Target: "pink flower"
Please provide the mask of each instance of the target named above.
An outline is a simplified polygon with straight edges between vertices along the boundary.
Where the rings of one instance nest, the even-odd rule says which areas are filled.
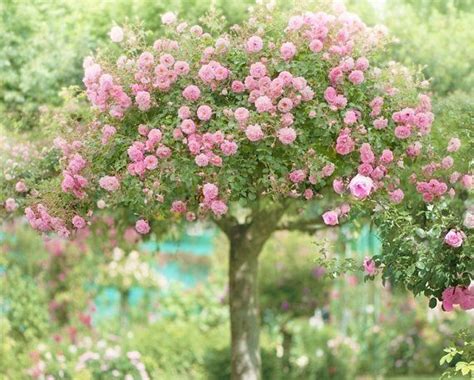
[[[199,119],[203,121],[209,121],[212,115],[212,108],[206,105],[202,105],[198,107],[197,111],[197,115]]]
[[[183,133],[184,132],[186,134],[193,134],[196,130],[196,126],[193,120],[189,119],[186,119],[182,121],[180,127]]]
[[[259,113],[268,112],[273,110],[273,105],[270,98],[266,96],[261,96],[256,99],[255,104],[256,108]]]
[[[245,133],[247,137],[250,141],[255,142],[261,140],[264,136],[264,134],[261,128],[258,124],[254,124],[256,125],[252,125],[248,126],[245,130]]]
[[[388,124],[388,120],[382,117],[375,119],[373,123],[375,129],[382,129],[386,128]]]
[[[355,145],[354,142],[350,136],[346,134],[340,134],[336,141],[336,151],[337,153],[342,155],[346,155],[350,153],[354,150]]]
[[[442,305],[444,310],[448,312],[454,310],[453,306],[457,304],[464,310],[474,309],[474,287],[472,284],[468,287],[460,286],[454,287],[450,287],[444,290],[442,294]]]
[[[24,181],[18,181],[15,186],[15,190],[20,193],[26,192],[27,190],[27,189],[26,185]]]
[[[161,141],[162,137],[162,133],[160,129],[154,128],[148,132],[147,138],[148,136],[148,142],[149,140],[152,145],[155,145]]]
[[[158,164],[158,160],[156,156],[152,155],[147,155],[143,161],[146,168],[146,169],[151,170],[152,170],[156,169]]]
[[[353,177],[349,184],[349,188],[352,195],[356,198],[362,200],[368,197],[374,188],[374,184],[372,179],[368,177],[358,174],[354,177]]]
[[[335,192],[340,195],[341,194],[344,192],[344,183],[342,179],[338,178],[333,180],[333,184],[332,185]]]
[[[243,107],[238,107],[234,112],[234,116],[239,123],[243,123],[247,121],[250,115],[250,113],[247,109]]]
[[[144,220],[145,219],[141,219],[137,221],[135,225],[135,228],[138,233],[142,235],[148,234],[150,231],[150,227],[148,221]]]
[[[328,163],[330,164],[326,164],[322,169],[322,173],[321,173],[323,177],[327,177],[331,176],[334,173],[335,169],[335,165],[332,163]]]
[[[394,158],[393,153],[392,151],[388,149],[384,149],[380,158],[380,161],[385,164],[388,164],[392,162]]]
[[[285,128],[281,128],[277,131],[277,135],[280,142],[285,145],[288,145],[294,142],[296,138],[296,132],[293,128],[289,127],[283,127]]]
[[[240,81],[234,80],[231,85],[231,88],[234,93],[241,93],[245,91],[245,85]]]
[[[77,215],[75,215],[72,219],[72,223],[75,228],[78,229],[82,229],[86,227],[86,222],[81,216]]]
[[[456,138],[451,138],[448,144],[447,151],[450,152],[455,152],[460,149],[461,143],[460,139],[455,137]]]
[[[285,98],[287,97],[283,98],[278,102],[278,108],[282,113],[286,113],[291,111],[294,105],[293,101],[289,98]]]
[[[347,111],[346,112],[344,118],[344,123],[348,125],[352,125],[357,122],[357,115],[355,111],[351,110]]]
[[[13,212],[18,208],[18,204],[16,202],[13,198],[7,198],[5,202],[5,208],[7,212]]]
[[[260,37],[256,36],[253,36],[249,38],[246,43],[246,48],[247,52],[252,53],[256,53],[260,51],[263,47],[263,41]]]
[[[375,160],[375,156],[373,152],[372,153],[371,145],[368,143],[363,143],[359,151],[360,153],[361,162],[363,163],[367,163],[372,164]]]
[[[374,261],[370,258],[366,256],[363,262],[364,271],[366,275],[372,276],[376,274],[376,265]]]
[[[394,131],[396,137],[400,139],[405,139],[411,136],[411,129],[409,125],[399,125],[401,126],[397,126]]]
[[[209,163],[209,159],[207,155],[203,153],[199,154],[195,157],[195,162],[198,166],[203,167],[207,166]]]
[[[172,12],[166,12],[161,16],[161,20],[164,25],[169,25],[175,23],[177,19],[177,16]]]
[[[220,147],[222,151],[225,156],[229,156],[234,155],[237,151],[238,147],[236,143],[232,141],[227,141],[226,139],[220,146]]]
[[[110,139],[116,132],[116,128],[110,125],[106,124],[102,129],[102,138],[101,142],[103,145],[107,144]]]
[[[404,193],[401,189],[397,189],[389,193],[391,202],[395,204],[397,204],[401,203],[404,198]]]
[[[463,235],[462,231],[457,231],[453,229],[452,229],[445,235],[444,242],[452,247],[456,248],[460,247],[463,243]]]
[[[313,190],[309,188],[307,190],[306,188],[303,194],[304,198],[307,200],[309,200],[313,198],[314,194]]]
[[[300,183],[304,181],[306,177],[306,174],[304,170],[298,169],[300,170],[295,170],[291,172],[290,171],[289,177],[290,181],[294,183]]]
[[[195,101],[199,99],[201,94],[200,90],[197,86],[193,85],[189,85],[183,90],[182,94],[183,96],[186,100]]]
[[[290,42],[285,42],[287,43],[283,43],[280,49],[281,56],[285,61],[289,61],[290,60],[295,56],[296,52],[296,48],[294,44]]]
[[[203,194],[206,201],[210,201],[216,199],[218,195],[219,191],[218,187],[215,184],[207,183],[203,185]]]
[[[355,70],[351,72],[348,77],[349,81],[356,85],[357,85],[361,84],[364,80],[364,75],[362,71],[358,70]]]
[[[171,211],[173,212],[180,213],[184,213],[187,211],[187,207],[185,202],[178,200],[172,202]]]
[[[139,109],[142,111],[144,111],[148,110],[151,106],[151,99],[150,94],[146,91],[138,91],[135,98],[137,104]]]
[[[309,47],[312,52],[317,53],[323,50],[323,44],[319,39],[315,39],[310,42]]]
[[[117,26],[113,26],[115,27],[112,27],[109,33],[109,35],[112,41],[117,43],[122,41],[124,37],[124,33],[122,28]]]
[[[322,216],[323,220],[326,225],[330,225],[333,226],[339,224],[337,212],[333,211],[326,211]]]
[[[120,184],[118,180],[115,176],[105,176],[99,179],[99,186],[104,189],[110,192],[117,191],[120,186]]]
[[[452,167],[454,162],[453,158],[451,156],[447,156],[443,158],[441,162],[441,165],[443,169],[448,169]]]
[[[369,61],[368,60],[366,57],[361,57],[357,59],[355,63],[355,68],[358,70],[364,71],[368,69],[369,65]]]
[[[250,75],[255,78],[257,79],[261,78],[265,76],[267,72],[266,67],[263,63],[259,62],[255,63],[250,66]]]
[[[211,209],[213,213],[217,216],[219,216],[223,215],[227,213],[228,209],[227,205],[221,200],[213,200],[211,203]]]
[[[179,75],[185,75],[189,73],[190,69],[189,65],[187,62],[183,61],[176,61],[174,65],[174,69],[177,73]]]

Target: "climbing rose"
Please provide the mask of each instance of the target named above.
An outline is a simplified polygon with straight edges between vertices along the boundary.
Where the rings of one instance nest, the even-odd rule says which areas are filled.
[[[361,200],[367,198],[370,194],[374,186],[373,180],[371,178],[358,174],[354,177],[353,177],[349,184],[349,188],[352,195],[356,198]]]
[[[456,248],[460,247],[463,243],[463,234],[461,231],[457,231],[453,229],[451,229],[446,235],[444,239],[445,243],[451,246],[452,247]]]
[[[217,216],[221,216],[227,213],[228,208],[226,204],[223,201],[219,200],[213,200],[211,204],[211,209],[213,213]]]

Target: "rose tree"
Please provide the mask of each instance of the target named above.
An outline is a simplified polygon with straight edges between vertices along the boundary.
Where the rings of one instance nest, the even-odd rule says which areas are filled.
[[[368,28],[357,16],[340,9],[320,9],[292,15],[289,19],[266,4],[255,7],[248,22],[224,32],[219,17],[210,17],[205,28],[179,23],[173,13],[165,14],[166,35],[151,43],[142,32],[114,26],[110,34],[113,43],[108,49],[84,60],[84,83],[92,112],[91,118],[69,129],[67,138],[57,138],[54,145],[62,151],[63,172],[55,191],[39,189],[40,197],[32,197],[25,214],[33,227],[43,232],[53,231],[66,236],[91,224],[94,215],[109,212],[144,236],[176,222],[211,219],[229,238],[229,288],[232,346],[232,379],[256,379],[260,378],[259,321],[257,282],[259,252],[269,237],[278,229],[298,229],[310,232],[320,227],[337,225],[362,208],[372,211],[385,229],[389,255],[366,260],[365,267],[369,276],[381,269],[384,277],[445,301],[448,310],[458,303],[465,308],[473,307],[468,262],[471,255],[467,233],[461,229],[463,206],[447,207],[449,196],[473,187],[469,174],[451,174],[452,156],[438,163],[425,142],[433,121],[429,96],[422,92],[428,83],[417,81],[406,69],[394,63],[384,63],[379,57],[387,36],[381,27]],[[428,237],[414,234],[411,226],[422,222]],[[414,173],[419,161],[427,158],[434,160]],[[403,229],[406,240],[396,237],[396,227]],[[451,151],[456,151],[459,140],[452,140]],[[419,215],[430,211],[430,219]]]

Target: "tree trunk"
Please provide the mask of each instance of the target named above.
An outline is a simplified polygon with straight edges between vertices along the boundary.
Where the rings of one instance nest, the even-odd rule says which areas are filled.
[[[262,247],[258,245],[253,246],[245,233],[241,236],[235,236],[230,240],[229,285],[229,299],[231,326],[232,351],[232,380],[259,380],[261,376],[261,364],[259,340],[260,328],[258,294],[258,255]]]

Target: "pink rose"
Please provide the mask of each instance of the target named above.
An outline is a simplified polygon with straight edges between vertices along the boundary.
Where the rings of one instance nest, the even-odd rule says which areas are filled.
[[[215,184],[207,183],[203,185],[203,194],[206,201],[210,201],[216,199],[218,195],[219,190],[217,186]]]
[[[391,202],[395,204],[397,204],[401,203],[404,198],[404,193],[401,189],[397,189],[389,193]]]
[[[290,173],[289,176],[290,181],[294,183],[300,183],[304,181],[306,177],[306,174],[304,170],[298,169],[300,170],[295,170]]]
[[[368,197],[374,188],[374,184],[372,179],[368,177],[358,174],[354,177],[353,177],[349,184],[349,188],[352,195],[356,198],[362,200]]]
[[[110,192],[116,191],[120,186],[120,184],[118,180],[115,176],[105,176],[99,179],[99,186],[104,189]]]
[[[289,61],[290,60],[295,56],[296,52],[296,48],[294,44],[290,42],[285,42],[287,43],[283,43],[280,49],[281,56],[285,61]]]
[[[376,265],[374,261],[368,257],[365,257],[364,261],[363,262],[364,271],[366,275],[372,276],[376,274]]]
[[[199,119],[203,121],[209,121],[212,115],[212,108],[206,105],[202,105],[198,107],[197,111],[197,115]]]
[[[289,145],[289,144],[293,143],[296,138],[296,132],[293,128],[289,127],[284,127],[286,128],[280,128],[277,132],[277,134],[279,141],[285,145]]]
[[[451,229],[446,235],[444,239],[444,242],[452,247],[456,248],[460,247],[463,243],[463,235],[462,231],[457,231],[453,229]]]
[[[351,72],[348,77],[349,81],[356,85],[357,85],[361,84],[364,80],[364,75],[362,71],[358,70],[355,70]]]
[[[86,227],[86,222],[81,216],[77,215],[75,215],[72,219],[72,223],[76,229],[82,229]]]
[[[246,47],[247,52],[252,53],[256,53],[260,51],[263,47],[263,41],[260,37],[256,36],[252,36],[247,40]]]
[[[460,149],[461,143],[461,142],[459,138],[451,138],[448,144],[447,151],[450,152],[455,152]]]
[[[258,124],[254,124],[256,125],[251,125],[246,128],[245,133],[247,137],[250,141],[255,142],[261,140],[264,136],[264,134],[261,128]]]
[[[322,216],[323,220],[326,225],[330,225],[333,226],[338,224],[339,223],[338,218],[338,214],[334,211],[326,211]]]
[[[195,101],[199,99],[201,94],[200,90],[197,86],[193,85],[189,85],[183,90],[182,94],[183,96],[186,100]]]
[[[141,219],[136,222],[135,227],[136,231],[140,234],[144,235],[149,233],[150,229],[150,228],[148,221]]]
[[[122,41],[124,37],[124,34],[123,29],[117,26],[113,26],[115,27],[112,27],[109,33],[109,35],[112,41],[117,43]]]

